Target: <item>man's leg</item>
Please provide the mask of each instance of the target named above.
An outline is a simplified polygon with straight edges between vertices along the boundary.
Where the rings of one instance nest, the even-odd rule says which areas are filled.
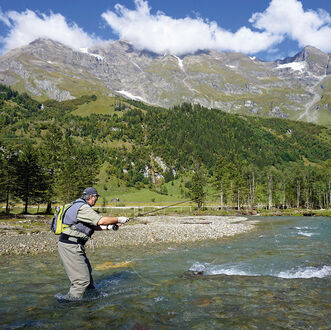
[[[69,291],[69,295],[75,298],[81,298],[86,290],[93,282],[91,275],[91,267],[89,262],[87,258],[83,247],[79,244],[71,244],[60,242],[58,244],[58,250],[64,267],[68,277],[71,282],[71,286]]]
[[[92,275],[92,268],[88,258],[86,256],[86,262],[89,270],[90,278],[90,283],[88,287],[87,286],[87,290],[91,290],[95,289],[94,282]]]

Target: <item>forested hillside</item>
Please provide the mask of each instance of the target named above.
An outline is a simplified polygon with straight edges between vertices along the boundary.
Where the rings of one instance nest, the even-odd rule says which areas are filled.
[[[102,184],[107,190],[107,182],[98,182],[98,174],[101,167],[106,171],[108,178],[115,177],[124,184],[139,189],[144,187],[166,193],[165,183],[182,178],[181,192],[189,191],[193,194],[194,180],[200,179],[220,193],[221,203],[235,206],[264,204],[281,207],[328,207],[330,202],[330,129],[317,125],[280,119],[233,115],[214,109],[208,109],[197,105],[185,104],[169,109],[153,107],[137,101],[120,100],[114,112],[107,115],[93,114],[84,117],[72,114],[82,105],[91,104],[98,98],[94,95],[81,97],[74,100],[59,102],[50,99],[42,104],[32,99],[26,94],[19,94],[8,87],[0,85],[0,127],[1,197],[8,209],[12,200],[24,201],[26,205],[37,202],[47,202],[50,208],[52,201],[67,201],[80,194],[83,187],[94,184]],[[199,173],[198,178],[194,179],[193,173]]]

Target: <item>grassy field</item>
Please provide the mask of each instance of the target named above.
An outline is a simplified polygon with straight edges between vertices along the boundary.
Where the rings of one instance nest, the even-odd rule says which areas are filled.
[[[221,210],[215,205],[207,205],[200,210],[199,211],[194,203],[185,203],[173,206],[171,203],[124,203],[114,203],[111,205],[103,206],[98,202],[94,208],[98,212],[105,215],[118,216],[138,217],[139,216],[151,216],[155,215],[162,216],[193,216],[197,215],[202,216],[207,216],[211,215],[216,216],[247,216],[251,215],[268,216],[316,216],[331,217],[331,209],[321,210],[293,209],[282,210],[276,209],[268,210],[264,209],[256,210],[240,209],[242,210],[228,209]],[[35,220],[38,222],[39,217],[41,217],[43,223],[50,223],[53,215],[45,215],[46,206],[36,206],[28,208],[28,215],[23,215],[23,206],[16,206],[11,209],[9,214],[5,214],[5,209],[0,207],[0,221],[17,221],[17,219],[24,219]]]
[[[138,108],[126,102],[126,99],[118,95],[114,96],[110,96],[97,92],[93,94],[97,96],[96,102],[95,101],[78,106],[78,109],[77,109],[71,113],[81,116],[88,116],[92,114],[96,114],[111,115],[115,113],[119,116],[122,116],[123,111],[115,111],[115,108],[120,105],[124,106],[125,109],[131,109]]]
[[[93,113],[94,114],[102,114],[109,115],[114,113],[114,107],[118,99],[119,98],[97,94],[97,100],[93,102],[85,104],[79,106],[78,109],[73,112],[73,114],[83,116],[87,116]]]
[[[160,203],[167,202],[175,202],[188,199],[188,196],[181,196],[176,189],[169,184],[165,184],[168,190],[168,195],[161,194],[156,191],[151,190],[146,188],[137,189],[133,187],[126,187],[124,183],[122,183],[118,180],[114,179],[114,181],[103,184],[96,185],[96,187],[101,196],[100,197],[100,201],[106,201],[103,203],[107,204],[110,203],[112,199],[118,198],[120,202],[136,202],[140,203],[143,202],[147,204],[156,202]],[[119,187],[117,183],[117,182],[119,182]]]

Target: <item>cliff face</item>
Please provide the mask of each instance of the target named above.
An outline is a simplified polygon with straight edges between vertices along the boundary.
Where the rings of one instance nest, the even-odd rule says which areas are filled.
[[[84,49],[77,51],[51,40],[38,39],[24,47],[12,50],[0,57],[0,82],[30,93],[35,96],[53,98],[60,100],[70,99],[84,94],[97,93],[108,95],[118,94],[127,97],[166,107],[185,102],[198,103],[204,106],[217,108],[234,113],[250,113],[318,122],[320,112],[329,118],[330,112],[329,96],[331,65],[330,55],[326,54],[315,48],[308,46],[295,56],[281,61],[271,62],[264,62],[239,53],[222,53],[214,51],[204,51],[191,55],[187,55],[180,58],[172,55],[161,56],[145,51],[138,51],[130,44],[124,41],[117,41],[98,48]]]

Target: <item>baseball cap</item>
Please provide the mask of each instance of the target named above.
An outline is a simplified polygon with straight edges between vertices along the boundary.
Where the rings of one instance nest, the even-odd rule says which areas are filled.
[[[84,192],[83,190],[83,195],[95,195],[99,196],[99,195],[96,189],[92,187],[87,187],[89,188],[85,188]]]

